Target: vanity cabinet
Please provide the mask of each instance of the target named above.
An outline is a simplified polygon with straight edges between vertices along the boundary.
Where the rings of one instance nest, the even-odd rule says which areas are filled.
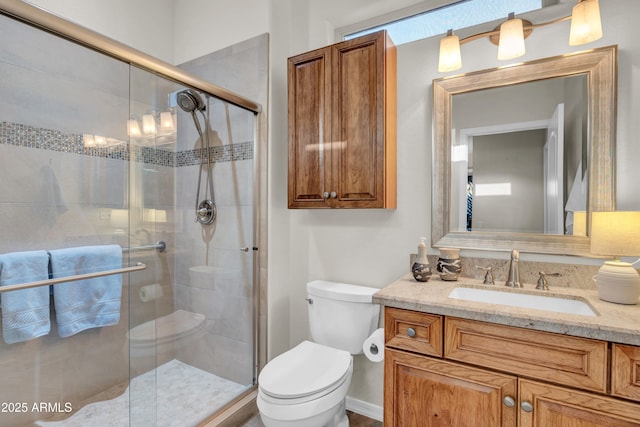
[[[385,393],[394,396],[391,403],[384,405],[384,426],[433,426],[506,427],[515,426],[517,413],[515,405],[506,408],[503,404],[504,399],[515,401],[517,382],[516,377],[470,367],[437,359],[389,349],[385,354],[385,377],[389,376],[393,378],[385,387]]]
[[[520,402],[527,410],[523,409],[519,410],[519,427],[549,427],[553,426],[564,427],[628,427],[640,425],[640,405],[594,394],[532,381],[520,379],[518,393]]]
[[[396,50],[386,31],[382,31],[288,58],[288,208],[396,208]]]
[[[612,348],[612,369],[611,390],[613,395],[629,399],[640,402],[640,348],[626,345],[614,344]]]
[[[640,348],[602,341],[395,308],[385,307],[385,369],[384,424],[388,427],[413,426],[487,427],[500,426],[619,427],[640,426],[640,405],[630,400],[640,401]],[[442,349],[442,353],[423,350],[425,341],[440,339],[429,346]],[[443,332],[435,331],[440,326]]]

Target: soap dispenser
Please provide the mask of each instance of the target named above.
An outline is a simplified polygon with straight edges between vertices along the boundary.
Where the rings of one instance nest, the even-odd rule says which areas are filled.
[[[413,276],[417,281],[422,282],[427,282],[430,278],[432,274],[431,268],[427,257],[427,253],[426,238],[421,236],[418,246],[418,254],[412,265],[412,272]]]

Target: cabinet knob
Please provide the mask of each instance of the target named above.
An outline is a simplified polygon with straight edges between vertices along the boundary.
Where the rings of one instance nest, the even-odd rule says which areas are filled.
[[[329,199],[329,193],[325,191],[323,194],[323,198],[327,199],[328,197]]]
[[[415,329],[411,328],[408,328],[407,331],[407,335],[410,337],[414,337],[416,336],[416,332]]]
[[[337,197],[337,193],[333,191],[333,192],[330,193],[330,197],[334,199]]]
[[[531,403],[527,401],[523,401],[522,403],[521,401],[521,409],[526,412],[529,413],[533,411],[533,407]]]
[[[506,396],[503,398],[503,402],[506,407],[511,408],[515,406],[515,401],[513,397],[510,396]]]

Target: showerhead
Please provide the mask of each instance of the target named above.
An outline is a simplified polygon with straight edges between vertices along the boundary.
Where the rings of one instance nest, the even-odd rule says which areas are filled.
[[[205,109],[205,105],[201,97],[195,90],[190,89],[186,89],[177,93],[177,102],[180,108],[184,111],[189,113],[193,113],[197,110],[201,111]]]

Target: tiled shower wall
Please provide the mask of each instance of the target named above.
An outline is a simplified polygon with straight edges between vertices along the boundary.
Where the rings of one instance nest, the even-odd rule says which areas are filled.
[[[106,135],[120,141],[128,141],[125,124],[134,106],[149,100],[137,101],[135,80],[126,64],[0,16],[0,75],[0,228],[0,253],[87,245],[119,243],[124,247],[166,240],[170,250],[161,255],[152,251],[127,255],[123,263],[145,262],[149,269],[125,276],[120,324],[115,326],[88,330],[63,340],[57,335],[53,310],[51,333],[38,339],[10,345],[0,339],[0,375],[3,379],[0,401],[71,402],[77,409],[83,400],[129,380],[129,363],[128,328],[181,308],[207,315],[207,336],[199,349],[175,349],[176,357],[243,384],[251,383],[251,331],[250,273],[243,271],[249,263],[238,247],[252,244],[244,240],[251,227],[253,168],[253,115],[225,104],[211,100],[213,146],[211,153],[219,218],[215,227],[207,230],[192,221],[198,163],[203,153],[190,117],[179,111],[177,146],[142,146],[123,142],[112,147],[84,148],[82,133]],[[238,78],[261,79],[262,99],[266,100],[266,36],[242,49],[238,59],[244,63],[252,54],[259,66],[235,70],[233,56],[222,50],[222,64],[214,53],[200,62],[205,68],[227,64],[217,72]],[[0,414],[0,425],[11,427],[53,415],[33,413]],[[192,266],[212,266],[216,283],[192,283],[189,273]],[[160,283],[165,291],[161,299],[142,303],[137,294],[142,285]],[[143,219],[141,201],[145,208],[165,209],[168,222],[150,222]],[[113,211],[130,208],[131,221],[124,226],[113,223]],[[51,198],[54,183],[44,171],[51,170],[61,191],[60,199]],[[230,335],[228,325],[233,325],[239,333]],[[228,369],[233,360],[247,360]],[[159,90],[158,99],[166,99],[166,94]],[[239,313],[246,317],[238,327]]]

